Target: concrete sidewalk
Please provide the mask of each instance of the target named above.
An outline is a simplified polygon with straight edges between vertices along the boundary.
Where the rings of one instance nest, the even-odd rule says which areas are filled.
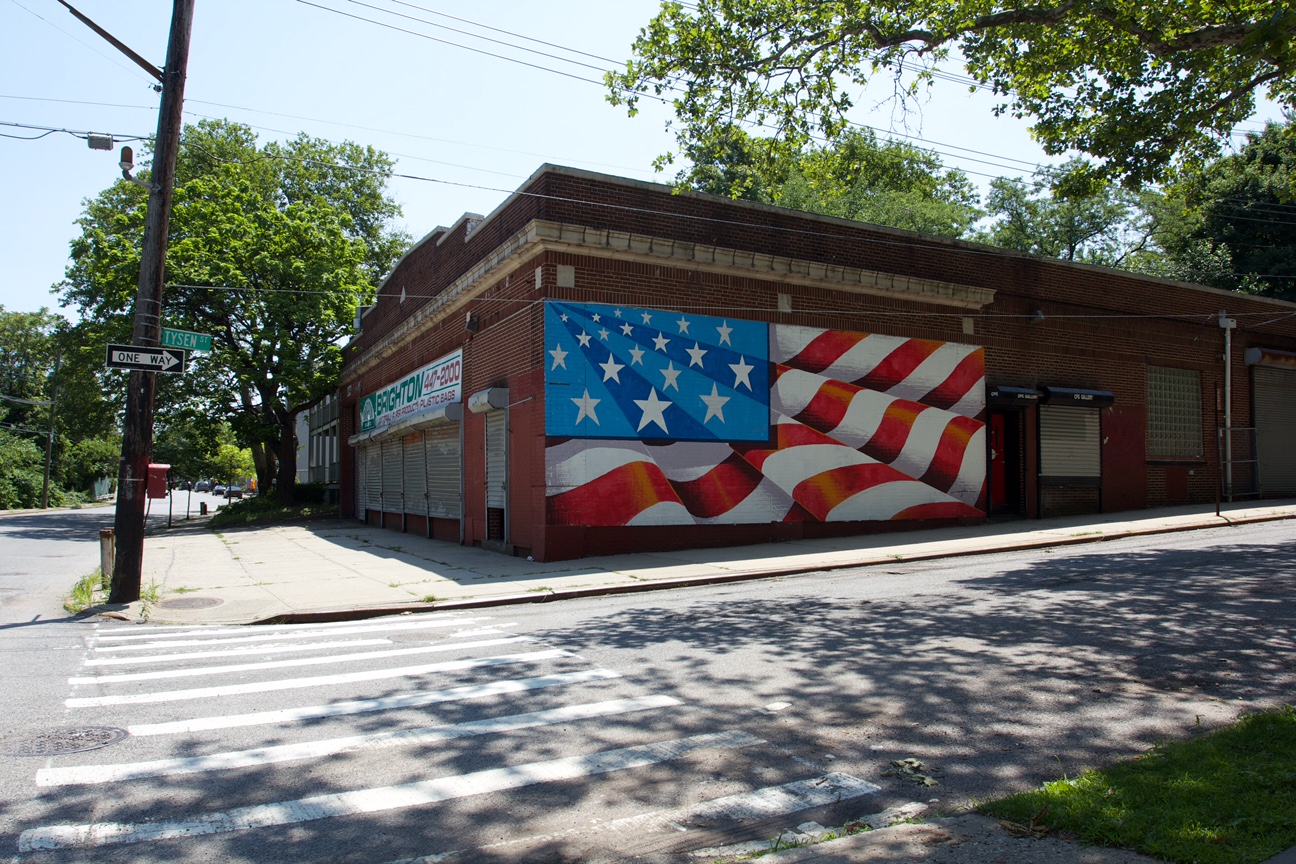
[[[1231,505],[1221,516],[1198,506],[899,533],[795,541],[739,547],[615,555],[546,564],[338,519],[212,531],[198,521],[152,532],[146,540],[144,586],[157,585],[153,598],[111,612],[116,616],[159,623],[202,624],[240,624],[340,619],[401,612],[529,602],[703,584],[848,567],[1093,542],[1116,538],[1296,517],[1296,500]]]

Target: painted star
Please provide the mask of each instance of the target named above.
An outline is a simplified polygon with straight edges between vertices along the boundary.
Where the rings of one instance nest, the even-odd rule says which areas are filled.
[[[632,326],[628,323],[624,323],[621,327],[621,331],[624,335],[629,336],[632,334],[633,330]]]
[[[726,344],[733,345],[729,338],[734,328],[732,328],[727,326],[727,321],[722,321],[722,325],[716,328],[719,334],[719,344],[723,345]]]
[[[578,424],[583,419],[587,417],[593,421],[596,425],[601,425],[595,413],[595,407],[602,399],[592,399],[586,388],[581,399],[571,398],[571,401],[577,405],[579,409],[575,423]]]
[[[733,388],[736,390],[739,384],[745,384],[751,392],[752,386],[749,378],[749,374],[755,367],[745,363],[745,358],[740,356],[739,364],[727,364],[735,375],[735,381]]]
[[[625,367],[624,364],[617,364],[613,355],[609,354],[609,358],[607,362],[598,364],[604,371],[604,376],[603,381],[613,380],[619,383],[619,371]]]
[[[669,362],[667,368],[659,371],[666,377],[663,386],[663,391],[673,386],[678,392],[679,388],[677,380],[682,370],[676,370],[673,366],[673,362]]]
[[[588,347],[590,343],[591,338],[588,333],[582,332],[576,336],[582,348],[583,347]]]
[[[663,334],[659,333],[659,336],[653,339],[655,350],[665,352],[666,346],[671,340],[665,338]]]
[[[704,369],[702,358],[708,353],[706,349],[701,349],[696,341],[693,349],[685,349],[690,357],[690,361],[689,366],[691,367],[695,365]]]
[[[622,317],[622,312],[619,308],[614,310],[614,316],[619,319]]]
[[[564,313],[560,315],[561,321],[565,323],[569,321],[569,318],[567,314]]]
[[[556,344],[555,349],[548,352],[553,356],[554,362],[551,369],[555,369],[561,366],[566,370],[565,358],[569,353],[562,349],[561,344]]]
[[[601,340],[606,341],[609,335],[609,331],[605,328],[600,328],[598,332]]]
[[[636,431],[641,431],[650,423],[654,423],[660,427],[664,433],[669,434],[664,417],[664,410],[674,403],[658,399],[655,388],[650,388],[649,398],[645,400],[632,400],[644,412]]]
[[[680,319],[676,322],[679,328],[679,334],[689,335],[689,331],[688,329],[691,323],[682,315]]]
[[[645,352],[636,346],[631,348],[629,352],[632,358],[630,366],[635,364],[642,365],[642,359]]]
[[[707,412],[703,422],[706,423],[713,417],[718,417],[721,423],[725,422],[723,411],[723,407],[732,397],[719,396],[716,385],[714,381],[711,395],[700,395],[701,399],[707,407]]]
[[[649,324],[652,316],[646,311],[642,311],[641,316],[642,320],[645,325]]]
[[[599,313],[592,313],[592,320],[596,323],[601,323],[601,318]]]

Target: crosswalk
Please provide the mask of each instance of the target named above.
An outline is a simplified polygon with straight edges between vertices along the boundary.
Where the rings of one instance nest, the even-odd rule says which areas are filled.
[[[205,844],[219,839],[237,860],[262,860],[248,849],[263,849],[265,860],[472,860],[494,850],[626,830],[686,833],[691,825],[759,820],[874,794],[879,787],[844,773],[789,777],[775,785],[758,785],[739,769],[769,756],[765,740],[742,729],[701,721],[701,713],[670,693],[651,692],[563,647],[520,633],[515,623],[481,615],[455,614],[272,628],[100,627],[89,638],[81,671],[69,678],[68,714],[77,725],[124,727],[127,737],[102,749],[49,758],[32,776],[40,803],[35,821],[18,834],[18,860],[219,860]],[[156,853],[113,857],[112,850],[125,846],[156,849]]]

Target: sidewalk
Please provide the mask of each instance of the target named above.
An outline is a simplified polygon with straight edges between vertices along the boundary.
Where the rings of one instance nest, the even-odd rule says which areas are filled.
[[[530,602],[697,585],[839,568],[1094,542],[1121,537],[1296,518],[1296,500],[1231,505],[1221,516],[1197,506],[909,532],[797,541],[728,548],[625,554],[560,562],[541,563],[338,519],[211,532],[199,520],[151,532],[146,541],[143,586],[157,585],[156,595],[111,614],[135,620],[176,624],[246,624],[337,620],[403,612]]]

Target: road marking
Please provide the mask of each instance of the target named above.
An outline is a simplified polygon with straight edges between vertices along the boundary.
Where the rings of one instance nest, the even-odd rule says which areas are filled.
[[[170,654],[98,658],[86,660],[83,665],[89,667],[119,665],[135,665],[149,663],[165,663],[219,657],[253,656],[276,653],[302,652],[343,647],[364,647],[393,644],[388,638],[374,638],[285,645],[253,645],[224,650],[201,651]]]
[[[235,715],[213,716],[187,720],[128,726],[127,731],[134,737],[140,737],[248,726],[293,723],[301,720],[424,706],[437,703],[472,699],[565,685],[619,678],[620,673],[605,669],[590,669],[581,671],[455,687],[441,690],[415,692],[373,699],[344,701],[322,705]]]
[[[679,705],[681,701],[670,696],[652,695],[604,701],[439,726],[404,729],[220,753],[197,757],[175,758],[144,762],[59,767],[39,770],[36,776],[37,786],[53,786],[108,783],[150,777],[198,773],[317,758],[363,749],[387,748],[415,744],[433,744],[451,739],[492,734]]]
[[[192,819],[136,823],[107,823],[45,826],[23,831],[18,840],[20,853],[63,848],[125,844],[208,835],[293,824],[329,818],[398,810],[460,798],[609,773],[679,759],[701,750],[752,746],[766,742],[745,732],[729,731],[500,768],[398,785],[328,794],[207,814]]]
[[[819,777],[717,798],[690,807],[651,812],[595,824],[578,826],[554,833],[515,838],[479,847],[483,851],[515,846],[548,843],[573,834],[633,831],[637,836],[649,831],[677,833],[688,823],[725,817],[736,822],[768,819],[879,792],[880,786],[844,773],[831,773]],[[430,864],[444,857],[446,852],[431,855],[392,861],[387,864]],[[723,856],[718,854],[707,858]]]
[[[278,680],[160,692],[93,697],[73,697],[65,700],[65,707],[96,707],[112,705],[165,702],[215,697],[369,681],[491,666],[517,662],[533,662],[546,659],[576,656],[570,652],[558,649],[465,660],[449,661],[431,664],[294,679]]]
[[[316,636],[369,631],[406,630],[450,627],[491,620],[489,617],[464,617],[456,616],[418,621],[409,621],[398,619],[382,619],[388,623],[375,623],[337,622],[307,625],[257,625],[220,628],[187,627],[180,631],[168,633],[156,633],[149,624],[149,632],[123,634],[107,633],[96,633],[94,637],[97,641],[134,642],[142,640],[168,641],[185,637],[203,637],[232,634],[240,634],[243,641],[286,638],[304,638]],[[205,640],[212,642],[232,642],[241,640],[237,638],[224,640]],[[121,650],[116,645],[113,650]],[[97,650],[110,650],[105,647]]]
[[[377,659],[451,651],[533,641],[530,637],[520,635],[475,641],[325,656],[235,664],[142,672],[70,677],[68,683],[74,685],[93,685],[124,682],[206,676],[251,671],[319,665],[329,665],[347,662],[361,662]],[[477,636],[486,631],[478,631]]]

